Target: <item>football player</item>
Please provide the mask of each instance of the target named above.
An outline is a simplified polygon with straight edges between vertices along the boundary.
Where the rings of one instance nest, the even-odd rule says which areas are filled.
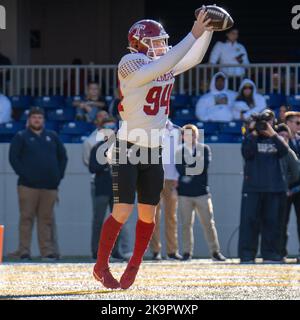
[[[126,164],[118,161],[122,151],[121,144],[125,142],[127,150],[136,145],[142,150],[149,154],[154,150],[161,154],[161,148],[158,129],[164,129],[168,118],[170,97],[175,76],[193,67],[201,62],[206,52],[212,37],[213,29],[209,25],[210,19],[206,19],[206,13],[202,10],[194,24],[190,33],[174,47],[170,49],[168,45],[168,35],[161,24],[152,20],[142,20],[134,24],[129,31],[128,37],[130,53],[124,56],[121,60],[118,67],[118,76],[122,99],[119,108],[120,115],[123,121],[118,133],[118,137],[113,149],[116,161],[112,166],[114,201],[113,212],[105,222],[100,236],[97,262],[94,267],[94,277],[107,288],[115,289],[119,288],[128,289],[134,282],[145,252],[154,231],[156,207],[160,200],[160,194],[163,187],[164,175],[161,159],[156,163],[141,163],[135,164],[130,162],[130,152],[125,153],[128,160]],[[108,264],[110,255],[121,228],[133,211],[136,190],[138,197],[138,220],[136,226],[136,236],[133,254],[119,282],[112,275]],[[142,128],[147,134],[134,139],[129,133],[136,128]]]

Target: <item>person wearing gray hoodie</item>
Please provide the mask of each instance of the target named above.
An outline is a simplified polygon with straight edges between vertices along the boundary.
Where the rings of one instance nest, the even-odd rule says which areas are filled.
[[[221,72],[217,72],[213,77],[210,84],[210,91],[201,97],[197,103],[196,108],[196,116],[199,120],[204,121],[215,121],[228,122],[233,119],[232,112],[232,107],[236,97],[237,93],[228,89],[228,80],[226,75]]]
[[[257,89],[255,84],[252,80],[248,79],[244,79],[241,84],[239,90],[238,95],[233,105],[233,110],[232,108],[233,116],[233,120],[248,120],[252,114],[257,113],[261,113],[267,106],[265,98],[261,94],[257,93]]]

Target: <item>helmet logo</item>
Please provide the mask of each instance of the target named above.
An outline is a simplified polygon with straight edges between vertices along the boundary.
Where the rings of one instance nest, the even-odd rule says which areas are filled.
[[[135,32],[135,33],[136,34],[132,35],[138,39],[140,38],[140,30],[144,30],[146,27],[146,26],[142,24],[138,24],[134,26]]]

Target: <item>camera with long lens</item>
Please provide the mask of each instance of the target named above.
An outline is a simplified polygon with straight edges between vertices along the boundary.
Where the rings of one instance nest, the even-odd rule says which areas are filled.
[[[259,134],[263,131],[267,130],[267,125],[268,121],[275,119],[275,115],[273,111],[268,109],[259,114],[253,114],[251,117],[251,121],[254,121],[255,123],[253,130],[254,130]]]

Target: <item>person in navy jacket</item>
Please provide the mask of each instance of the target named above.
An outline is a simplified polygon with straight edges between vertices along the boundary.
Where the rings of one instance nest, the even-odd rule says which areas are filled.
[[[18,177],[18,192],[20,212],[19,233],[19,249],[16,254],[19,258],[26,260],[31,259],[31,244],[32,230],[35,218],[37,218],[37,226],[39,245],[42,258],[46,260],[52,260],[56,258],[57,245],[54,238],[55,231],[54,214],[54,206],[58,196],[58,188],[60,183],[64,176],[67,163],[67,156],[66,151],[55,132],[45,129],[44,124],[44,111],[39,108],[31,108],[28,118],[27,127],[25,130],[18,132],[11,142],[9,153],[9,160],[11,165]]]

